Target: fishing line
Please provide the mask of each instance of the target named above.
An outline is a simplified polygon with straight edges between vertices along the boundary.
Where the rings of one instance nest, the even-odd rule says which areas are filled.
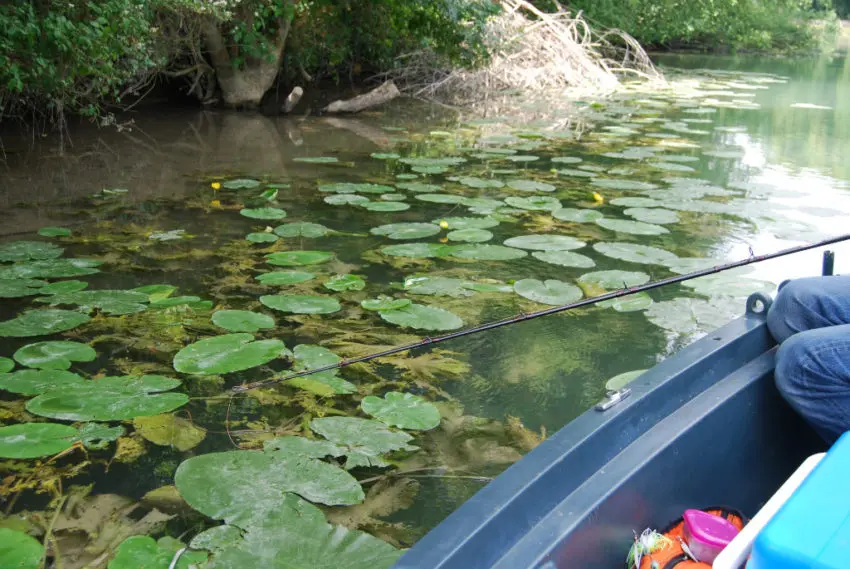
[[[238,393],[269,386],[293,379],[327,371],[338,369],[407,351],[428,346],[533,319],[596,304],[605,301],[620,298],[642,292],[718,273],[735,268],[765,261],[849,240],[850,233],[818,242],[794,247],[759,256],[755,255],[752,249],[748,258],[631,287],[625,286],[621,289],[575,302],[528,313],[522,312],[515,316],[435,337],[426,337],[421,340],[363,356],[342,360],[337,363],[297,372],[273,379],[255,382],[233,387],[231,391]]]

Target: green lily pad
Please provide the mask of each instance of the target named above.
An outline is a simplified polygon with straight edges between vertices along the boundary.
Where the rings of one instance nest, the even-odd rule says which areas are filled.
[[[445,226],[448,230],[483,229],[488,229],[499,225],[499,221],[490,217],[447,217],[433,220],[433,223],[441,227]]]
[[[482,229],[463,229],[449,232],[446,237],[451,241],[461,242],[478,243],[489,241],[493,236],[492,232]]]
[[[468,207],[471,212],[485,214],[489,214],[505,207],[503,202],[499,200],[487,198],[479,198],[463,197],[461,204]]]
[[[663,202],[656,199],[644,197],[620,197],[611,200],[609,203],[617,206],[635,208],[650,208],[663,206]]]
[[[641,285],[649,282],[650,278],[648,274],[642,272],[615,270],[606,270],[587,273],[579,277],[579,283],[590,284],[603,289],[612,290]]]
[[[260,194],[259,198],[264,200],[268,202],[274,202],[277,198],[279,194],[279,188],[276,187],[278,185],[274,185],[275,187],[270,187],[266,189]],[[283,187],[289,187],[288,183],[280,186]]]
[[[452,253],[453,249],[449,246],[429,243],[402,243],[404,244],[392,245],[381,248],[381,253],[392,256],[416,258],[424,258],[445,257]]]
[[[259,297],[260,302],[264,305],[275,310],[298,314],[327,314],[337,312],[341,310],[341,306],[335,298],[330,297],[306,295],[267,295]]]
[[[415,182],[408,182],[396,184],[397,188],[409,191],[415,193],[436,193],[440,192],[442,188],[438,185]]]
[[[277,226],[273,232],[281,237],[288,238],[300,237],[311,238],[317,238],[326,236],[332,230],[320,224],[307,222],[293,222]]]
[[[638,207],[624,210],[624,214],[629,216],[641,222],[660,225],[673,223],[677,223],[680,219],[676,212],[660,208],[644,208]]]
[[[187,451],[195,447],[203,441],[206,435],[206,430],[195,425],[190,421],[171,414],[160,414],[155,416],[137,417],[133,419],[133,425],[135,429],[143,438],[159,446],[173,447],[182,452]]]
[[[411,305],[412,301],[408,299],[400,299],[388,297],[380,297],[377,299],[370,299],[361,301],[361,307],[367,310],[373,311],[392,310],[401,309]]]
[[[685,165],[680,163],[668,162],[649,162],[650,166],[657,169],[666,171],[683,172],[695,172],[697,169]]]
[[[0,244],[0,262],[12,262],[34,260],[45,260],[56,259],[62,255],[64,249],[54,244],[50,243],[30,241],[16,241],[7,243]]]
[[[667,229],[661,226],[642,222],[621,219],[603,218],[596,221],[598,225],[607,229],[618,232],[639,235],[660,235],[670,233]]]
[[[65,281],[60,281],[46,285],[40,288],[39,294],[63,294],[75,292],[86,289],[88,287],[88,283],[80,280],[67,280]]]
[[[180,556],[176,563],[172,563],[178,552],[183,548],[183,544],[177,540],[169,538],[162,538],[156,541],[152,537],[139,535],[127,538],[118,546],[114,557],[109,563],[107,569],[192,569],[204,566],[208,557],[207,553],[195,551],[187,551]]]
[[[511,196],[503,200],[510,206],[525,210],[538,211],[554,211],[562,208],[562,204],[558,199],[547,196],[542,196],[520,197]]]
[[[13,358],[22,365],[32,368],[65,370],[71,367],[72,362],[87,362],[95,360],[96,351],[86,344],[70,341],[47,341],[27,345],[19,349],[14,353]]]
[[[417,450],[417,447],[408,444],[414,437],[404,432],[392,431],[385,425],[377,421],[351,417],[327,417],[314,419],[309,423],[312,431],[322,436],[342,449],[347,458],[346,468],[350,469],[356,466],[386,466],[381,456],[388,452]]]
[[[379,226],[371,229],[370,233],[374,235],[382,235],[394,240],[415,239],[433,236],[440,232],[441,229],[439,225],[427,223],[398,223]]]
[[[0,388],[13,393],[30,396],[44,393],[52,389],[72,385],[80,385],[86,382],[82,377],[70,371],[49,369],[45,370],[27,369],[9,373],[0,374]]]
[[[115,441],[125,433],[123,426],[110,427],[102,423],[87,423],[80,427],[79,434],[79,439],[87,450],[102,450],[108,447],[111,442]]]
[[[505,183],[500,180],[494,179],[486,179],[468,176],[458,177],[457,182],[468,187],[478,189],[485,189],[492,188],[496,189],[504,187]]]
[[[261,274],[254,278],[264,285],[289,285],[301,283],[315,278],[315,275],[311,273],[296,271],[278,271]]]
[[[14,362],[12,359],[4,357],[0,357],[0,374],[4,374],[10,371],[14,368]]]
[[[382,202],[366,202],[357,204],[368,211],[379,212],[393,212],[404,211],[410,209],[410,205],[402,202],[394,201],[386,201]]]
[[[730,274],[715,274],[683,282],[682,285],[693,289],[696,293],[708,296],[718,296],[722,295],[732,297],[744,298],[754,293],[759,292],[766,294],[773,292],[777,286],[773,283],[766,281],[744,278]]]
[[[395,160],[401,158],[401,156],[397,154],[393,153],[372,153],[370,156],[373,158],[381,160]]]
[[[272,253],[265,256],[267,263],[278,266],[303,266],[321,264],[329,261],[334,257],[333,253],[322,251],[300,250],[302,251],[291,251]]]
[[[67,228],[50,226],[52,227],[44,227],[39,229],[38,232],[39,235],[45,237],[66,237],[72,235],[72,231]]]
[[[641,369],[639,370],[635,370],[619,374],[609,379],[605,385],[606,389],[610,391],[618,391],[633,381],[648,370],[644,369]]]
[[[286,211],[278,208],[268,207],[261,208],[245,208],[240,210],[240,214],[253,219],[268,220],[275,220],[284,218],[288,215]]]
[[[458,157],[426,158],[421,157],[408,157],[400,159],[401,162],[411,166],[427,167],[436,166],[440,166],[445,167],[458,165],[467,162],[466,158]]]
[[[590,258],[583,255],[568,251],[533,251],[532,256],[544,262],[559,266],[581,268],[589,268],[594,267],[596,263]]]
[[[463,322],[460,317],[451,312],[436,307],[421,305],[414,303],[404,308],[380,311],[379,313],[382,319],[395,325],[422,330],[440,331],[457,329],[463,326]]]
[[[260,232],[248,233],[245,238],[250,242],[255,243],[273,243],[279,240],[278,236],[270,233]]]
[[[329,365],[334,365],[342,361],[341,357],[324,347],[310,344],[299,344],[293,350],[293,355],[295,362],[294,368],[298,371],[320,368]]]
[[[561,235],[537,234],[533,234],[510,238],[503,243],[507,246],[521,249],[551,251],[565,251],[577,249],[584,247],[586,243],[575,238]]]
[[[577,157],[553,157],[550,162],[557,163],[570,164],[574,164],[582,162],[582,159]]]
[[[50,309],[44,310],[34,310],[28,311],[14,319],[0,322],[0,337],[29,337],[45,335],[66,331],[77,327],[89,321],[89,316],[73,311]]]
[[[464,285],[468,282],[460,279],[435,276],[416,276],[406,278],[404,282],[404,289],[409,293],[423,295],[459,297],[470,296],[474,293]]]
[[[426,193],[422,193],[415,196],[417,200],[433,203],[448,204],[457,204],[463,202],[463,196],[448,194],[444,194],[436,193],[432,194]]]
[[[24,423],[0,427],[0,457],[16,459],[28,459],[54,455],[70,448],[78,438],[78,430],[66,425],[47,423]],[[0,561],[10,554],[3,549],[7,544],[4,538],[0,543]],[[0,532],[7,531],[0,527]]]
[[[222,182],[222,187],[226,189],[234,190],[245,189],[251,189],[259,187],[260,183],[259,181],[252,179],[238,178],[240,179],[234,179]]]
[[[520,162],[524,163],[531,162],[539,160],[539,156],[527,155],[510,155],[503,158],[507,160],[515,162]]]
[[[60,278],[84,276],[101,272],[96,267],[102,264],[102,262],[89,259],[50,259],[48,260],[22,262],[9,266],[0,266],[0,279],[31,278]]]
[[[355,275],[348,274],[346,275],[335,275],[323,283],[323,286],[328,289],[339,292],[351,290],[362,290],[365,288],[366,284],[363,278]]]
[[[633,312],[645,310],[653,304],[653,299],[645,292],[641,292],[630,295],[605,301],[598,303],[601,308],[612,308],[618,312]]]
[[[611,243],[601,242],[593,245],[594,250],[604,255],[615,259],[644,264],[651,264],[664,265],[678,258],[676,255],[668,251],[654,247],[636,244],[624,243]]]
[[[246,333],[234,333],[204,339],[182,348],[175,356],[173,362],[176,371],[183,373],[206,375],[230,373],[252,368],[266,363],[286,353],[285,345],[279,340],[255,340],[253,335]]]
[[[48,285],[46,281],[31,279],[0,279],[0,298],[20,298],[40,294],[43,286]]]
[[[157,376],[142,376],[141,378],[131,377],[116,377],[87,381],[81,384],[70,384],[50,390],[28,401],[26,405],[27,411],[40,416],[67,421],[122,421],[141,416],[154,415],[171,411],[186,404],[189,399],[187,395],[180,393],[159,393],[176,387],[180,382],[174,379]]]
[[[677,335],[688,336],[709,332],[722,326],[740,315],[743,308],[743,302],[733,302],[728,298],[718,297],[706,300],[691,298],[679,298],[667,301],[657,302],[647,309],[645,315],[650,322]]]
[[[211,301],[205,301],[196,296],[178,296],[176,297],[169,297],[151,301],[150,306],[151,309],[162,309],[180,306],[188,307],[194,310],[208,310],[212,309],[213,305]]]
[[[39,569],[45,553],[43,545],[39,541],[25,533],[5,528],[0,528],[0,566],[11,569]]]
[[[76,292],[54,295],[37,299],[37,301],[47,303],[51,306],[66,305],[76,305],[80,311],[89,312],[98,309],[105,314],[118,315],[130,314],[144,311],[150,299],[148,295],[140,292],[119,290],[84,290]]]
[[[365,413],[388,425],[410,430],[428,431],[439,426],[441,418],[439,411],[435,405],[426,401],[422,397],[408,393],[390,392],[382,398],[374,396],[367,396],[361,402],[361,407]]]
[[[320,157],[299,157],[293,158],[294,162],[306,163],[315,164],[333,164],[339,162],[338,158],[334,157],[328,157],[322,156]]]
[[[249,521],[261,512],[267,515],[273,512],[280,495],[285,492],[296,493],[311,501],[331,505],[352,505],[362,502],[365,496],[359,484],[348,472],[328,463],[296,455],[281,456],[280,452],[231,451],[205,454],[193,457],[181,463],[175,474],[175,483],[181,495],[191,507],[212,518],[224,520],[235,525],[250,526]],[[246,487],[263,488],[264,492],[260,493],[243,491]]]
[[[452,246],[449,253],[452,257],[467,259],[497,261],[512,260],[522,258],[527,256],[527,252],[519,249],[497,245],[468,244],[470,245],[464,245]]]
[[[284,456],[289,455],[297,455],[309,458],[323,458],[329,456],[337,457],[344,456],[345,452],[342,448],[331,442],[323,440],[315,440],[300,436],[282,436],[264,442],[263,451],[269,453],[282,453]]]
[[[658,186],[652,183],[629,180],[607,179],[601,179],[592,180],[591,184],[598,187],[615,190],[630,191],[638,191],[649,190],[657,188]]]
[[[552,212],[553,217],[562,221],[577,223],[587,223],[594,222],[604,217],[602,213],[589,209],[562,208],[561,209],[557,209]]]
[[[576,286],[556,280],[550,280],[542,281],[534,279],[524,279],[517,281],[514,285],[514,289],[516,293],[525,298],[543,304],[558,306],[571,303],[581,299],[583,294],[580,288]]]
[[[410,168],[414,172],[425,174],[439,174],[447,172],[450,169],[446,166],[414,166]]]
[[[592,178],[598,175],[594,173],[576,169],[568,169],[561,169],[557,170],[558,174],[565,176],[571,177]]]
[[[339,394],[349,394],[358,392],[356,386],[339,376],[337,371],[326,371],[312,374],[291,379],[286,384],[315,394],[321,397],[330,397]]]
[[[338,194],[325,197],[323,201],[328,204],[333,205],[349,205],[351,204],[358,205],[369,202],[369,199],[363,196],[350,194]]]
[[[265,314],[242,310],[219,310],[214,312],[211,319],[214,324],[231,332],[256,332],[262,329],[267,329],[274,328],[276,324],[273,318]]]

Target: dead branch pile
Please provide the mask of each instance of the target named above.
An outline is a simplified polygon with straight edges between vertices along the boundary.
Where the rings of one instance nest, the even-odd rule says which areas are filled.
[[[471,103],[505,91],[541,91],[561,88],[587,93],[609,92],[619,87],[621,77],[628,76],[649,79],[661,78],[644,50],[634,38],[619,30],[610,30],[600,33],[595,32],[580,15],[562,10],[556,13],[544,13],[524,0],[500,0],[504,11],[488,23],[486,45],[492,57],[486,66],[474,69],[446,69],[433,54],[422,52],[406,56],[400,68],[389,74],[406,94],[458,103]]]

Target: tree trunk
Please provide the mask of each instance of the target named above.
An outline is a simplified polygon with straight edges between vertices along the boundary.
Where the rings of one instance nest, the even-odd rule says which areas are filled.
[[[241,68],[234,66],[224,38],[216,23],[211,21],[206,22],[203,29],[204,36],[222,93],[225,103],[234,106],[258,106],[265,93],[271,88],[279,71],[286,41],[291,24],[291,19],[283,18],[278,21],[278,31],[272,45],[272,51],[269,58],[249,58]]]

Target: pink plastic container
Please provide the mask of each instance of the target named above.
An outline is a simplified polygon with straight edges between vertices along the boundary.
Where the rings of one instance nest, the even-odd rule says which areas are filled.
[[[736,537],[739,532],[738,528],[723,518],[698,510],[691,509],[684,512],[684,537],[692,554],[701,562],[711,564],[723,549]]]

